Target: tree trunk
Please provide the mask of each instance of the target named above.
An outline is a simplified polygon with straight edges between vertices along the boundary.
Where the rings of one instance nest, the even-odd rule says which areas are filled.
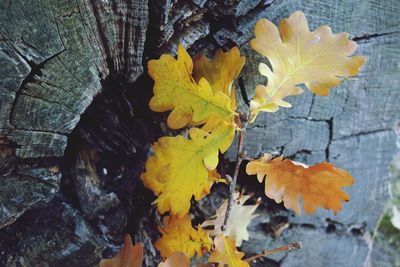
[[[0,111],[0,266],[96,266],[102,256],[109,257],[116,253],[125,233],[130,233],[136,242],[143,242],[146,252],[145,266],[155,266],[159,256],[151,243],[158,237],[157,224],[160,218],[151,204],[154,195],[144,188],[139,179],[152,142],[166,133],[165,116],[150,112],[147,105],[152,93],[152,81],[145,72],[146,61],[163,53],[176,53],[177,45],[182,42],[192,55],[201,52],[210,56],[219,48],[227,49],[237,44],[246,58],[246,66],[241,76],[247,93],[240,91],[237,97],[242,108],[253,94],[256,83],[266,83],[256,72],[261,57],[249,49],[248,42],[252,37],[255,21],[265,17],[276,23],[296,10],[303,10],[312,29],[322,24],[330,25],[334,33],[346,31],[360,44],[357,53],[367,56],[367,62],[357,79],[346,81],[328,97],[317,97],[307,91],[291,100],[294,108],[260,116],[248,132],[245,148],[251,156],[257,156],[263,151],[279,153],[309,164],[326,160],[350,171],[357,183],[348,191],[352,199],[337,216],[321,210],[312,216],[297,216],[266,199],[258,211],[259,215],[250,226],[250,240],[240,248],[249,255],[295,241],[302,241],[305,247],[301,251],[271,255],[253,266],[362,266],[370,264],[371,235],[378,223],[389,197],[389,163],[396,149],[393,127],[400,118],[399,64],[400,60],[400,5],[394,0],[339,1],[335,0],[237,0],[227,1],[205,0],[150,1],[144,0],[46,0],[39,1],[1,0],[0,60],[1,64]],[[212,215],[211,201],[205,200],[193,208],[197,218]],[[263,186],[238,179],[241,185],[261,196]],[[227,187],[217,185],[211,194],[217,202],[227,193]],[[233,151],[228,151],[226,166],[233,158]]]

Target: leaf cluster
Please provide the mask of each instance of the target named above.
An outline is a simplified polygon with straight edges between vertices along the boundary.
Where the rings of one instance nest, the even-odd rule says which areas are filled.
[[[356,75],[366,59],[360,56],[351,56],[356,48],[356,43],[348,39],[348,33],[333,34],[328,26],[322,26],[313,31],[309,30],[305,15],[298,10],[288,18],[281,21],[279,28],[265,18],[256,23],[255,37],[250,43],[252,48],[266,58],[259,65],[260,74],[268,78],[268,84],[257,86],[248,113],[238,113],[236,104],[234,83],[246,61],[236,46],[226,53],[219,49],[211,61],[201,54],[191,58],[182,45],[179,45],[176,58],[170,55],[163,55],[158,59],[148,61],[148,73],[154,81],[154,95],[149,104],[151,110],[158,112],[169,112],[167,123],[171,129],[188,129],[188,135],[166,136],[159,139],[152,147],[152,154],[146,163],[145,170],[141,178],[145,186],[153,191],[157,198],[154,202],[160,214],[168,213],[159,229],[163,236],[154,243],[164,260],[158,266],[189,266],[189,257],[208,255],[209,263],[197,266],[249,266],[249,262],[243,259],[244,253],[235,249],[250,238],[246,228],[256,216],[254,213],[260,202],[253,205],[243,205],[252,195],[235,193],[237,174],[221,176],[217,171],[219,156],[231,146],[236,133],[243,142],[246,123],[253,123],[260,112],[276,112],[281,107],[292,107],[285,98],[304,92],[298,85],[302,84],[319,96],[327,96],[331,88],[339,85],[344,78]],[[246,168],[247,174],[256,175],[261,184],[265,179],[265,195],[299,214],[301,210],[300,201],[302,197],[305,212],[310,215],[319,207],[337,212],[341,209],[343,201],[348,201],[349,197],[341,188],[353,184],[353,179],[349,173],[327,162],[311,166],[278,157],[273,159],[270,154],[257,159],[251,159]],[[216,215],[196,227],[192,226],[189,211],[192,197],[197,201],[209,194],[213,184],[223,179],[232,187],[230,198],[217,209]],[[123,248],[116,261],[123,259],[127,248]],[[237,169],[241,162],[241,148],[239,144]],[[137,256],[142,255],[135,250]],[[268,59],[270,66],[266,65]]]

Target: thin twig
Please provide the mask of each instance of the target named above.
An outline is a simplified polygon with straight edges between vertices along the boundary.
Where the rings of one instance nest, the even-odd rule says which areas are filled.
[[[293,249],[301,249],[302,245],[300,242],[293,242],[295,243],[290,243],[289,245],[277,248],[272,250],[266,251],[263,252],[263,253],[255,255],[246,259],[244,259],[244,261],[249,262],[251,262],[255,260],[256,259],[272,254],[279,252],[285,251],[289,251]]]
[[[237,152],[237,158],[235,167],[232,179],[231,178],[230,189],[230,194],[227,208],[222,229],[225,232],[227,228],[227,224],[235,201],[234,197],[235,195],[235,190],[237,179],[239,172],[240,166],[244,158],[246,158],[246,153],[243,152],[243,148],[246,131],[247,124],[249,119],[249,115],[247,114],[241,114],[240,116],[241,126],[238,145]]]
[[[232,184],[233,180],[231,176],[228,174],[226,174],[225,177],[229,184]]]

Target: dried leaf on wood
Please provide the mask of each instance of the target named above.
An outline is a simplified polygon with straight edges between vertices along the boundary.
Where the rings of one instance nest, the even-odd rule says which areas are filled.
[[[158,267],[189,267],[190,265],[190,260],[188,256],[184,253],[180,252],[176,252],[172,254],[163,262],[159,263]]]
[[[240,56],[240,52],[237,47],[233,47],[229,52],[223,52],[220,48],[216,53],[213,60],[209,61],[204,55],[198,55],[193,59],[194,67],[193,75],[197,83],[201,78],[205,78],[210,84],[214,92],[221,91],[227,95],[231,97],[231,105],[232,109],[236,109],[235,96],[235,91],[233,85],[234,80],[238,77],[245,63],[245,56]]]
[[[159,212],[162,213],[169,211],[180,216],[186,215],[190,207],[190,201],[193,195],[197,201],[210,192],[211,185],[215,182],[215,178],[213,173],[208,170],[214,170],[218,163],[219,150],[222,153],[226,151],[232,142],[235,129],[233,125],[225,122],[212,121],[200,128],[191,128],[189,133],[190,139],[187,139],[182,136],[168,137],[162,137],[153,145],[154,155],[149,158],[146,163],[146,172],[141,176],[145,186],[153,190],[158,197],[156,201]]]
[[[149,104],[152,111],[162,112],[172,110],[168,117],[167,122],[168,126],[173,129],[182,128],[188,124],[195,125],[203,124],[212,118],[218,118],[222,120],[230,121],[233,117],[234,113],[230,105],[231,100],[229,96],[222,91],[213,91],[209,83],[205,78],[201,78],[197,83],[192,76],[193,64],[192,60],[182,45],[179,45],[177,59],[167,54],[162,55],[159,60],[150,60],[148,63],[148,73],[155,82],[153,90],[154,94]]]
[[[202,256],[204,252],[210,250],[212,243],[207,233],[199,226],[197,230],[192,227],[190,216],[188,215],[182,217],[172,216],[166,216],[164,219],[164,226],[160,226],[159,229],[163,236],[155,242],[155,246],[160,252],[162,257],[166,258],[171,256],[174,252],[180,252],[184,253],[188,256],[191,257],[197,254],[197,256]]]
[[[210,256],[209,261],[210,262],[218,263],[218,267],[222,267],[226,266],[231,267],[249,267],[248,263],[242,260],[244,253],[236,250],[235,244],[235,240],[229,237],[226,237],[222,235],[217,235],[214,240],[214,245],[215,247]]]
[[[299,201],[301,195],[305,212],[310,215],[319,207],[327,209],[332,209],[335,214],[342,208],[341,201],[349,201],[349,196],[340,188],[353,185],[354,181],[352,176],[346,171],[336,167],[333,164],[325,162],[312,166],[308,166],[297,162],[284,159],[282,156],[272,159],[271,155],[265,154],[262,158],[249,162],[246,167],[246,172],[250,175],[256,174],[259,182],[262,183],[265,177],[265,195],[279,203],[284,202],[284,207],[293,209],[298,214],[302,213]]]
[[[250,41],[251,47],[259,53],[267,57],[272,67],[272,71],[266,64],[261,63],[259,67],[260,73],[268,78],[268,86],[258,85],[256,89],[256,94],[251,103],[251,109],[254,116],[260,111],[275,112],[280,107],[291,107],[291,104],[283,100],[286,96],[297,95],[304,91],[297,85],[304,84],[313,92],[318,95],[324,96],[328,95],[331,88],[339,85],[344,78],[356,75],[361,67],[365,62],[365,58],[361,56],[350,57],[354,52],[357,46],[356,42],[349,40],[349,33],[332,34],[331,28],[327,26],[322,26],[315,30],[310,32],[305,15],[301,11],[297,11],[288,18],[281,21],[279,29],[267,19],[262,19],[257,22],[255,29],[256,38]]]
[[[236,246],[241,246],[243,240],[247,241],[249,238],[249,234],[247,228],[250,223],[257,215],[253,214],[256,209],[259,205],[259,201],[254,205],[245,205],[243,204],[253,196],[249,195],[239,194],[237,191],[235,194],[235,205],[232,207],[230,216],[227,223],[227,228],[225,232],[225,235],[235,239]],[[228,199],[217,209],[215,217],[216,218],[207,220],[202,223],[202,227],[206,229],[211,226],[215,229],[212,230],[206,230],[211,236],[215,236],[223,233],[222,228],[224,221],[228,204]]]

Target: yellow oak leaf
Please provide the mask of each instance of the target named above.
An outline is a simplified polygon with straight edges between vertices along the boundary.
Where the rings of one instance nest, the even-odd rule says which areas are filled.
[[[169,257],[176,252],[182,252],[191,257],[195,255],[200,256],[204,255],[204,252],[211,249],[212,242],[207,233],[199,226],[197,230],[192,227],[190,216],[186,215],[182,217],[172,216],[164,217],[164,226],[159,226],[159,230],[162,234],[162,237],[155,242],[155,246],[160,252],[163,258]]]
[[[237,247],[241,246],[243,240],[247,241],[249,238],[249,234],[247,228],[251,221],[253,219],[258,216],[253,214],[256,209],[260,204],[259,200],[255,205],[244,205],[245,202],[253,196],[249,195],[239,194],[237,191],[235,194],[235,203],[232,208],[227,224],[227,227],[225,231],[225,235],[233,238]],[[228,200],[227,200],[217,209],[216,214],[213,219],[206,220],[202,223],[202,227],[206,229],[211,226],[214,228],[211,230],[206,230],[211,236],[215,236],[223,233],[222,228],[224,221],[228,204]]]
[[[226,266],[231,267],[249,267],[250,265],[246,262],[242,260],[244,253],[236,250],[235,244],[235,240],[229,237],[226,237],[222,235],[217,235],[214,240],[214,245],[215,247],[211,254],[209,258],[209,262],[218,263],[218,267],[222,267]]]
[[[173,129],[180,129],[188,124],[195,125],[203,124],[214,117],[229,121],[233,118],[234,112],[231,108],[230,103],[230,97],[221,91],[213,91],[208,81],[204,78],[200,79],[197,84],[192,76],[193,64],[192,60],[182,45],[179,45],[177,59],[169,55],[164,54],[157,60],[150,60],[148,63],[148,73],[155,82],[153,90],[154,94],[149,103],[150,107],[153,111],[162,112],[172,110],[168,117],[167,122],[168,126]]]
[[[349,201],[349,196],[340,188],[353,185],[354,181],[352,177],[348,172],[336,167],[332,164],[325,162],[312,166],[308,166],[297,162],[284,159],[282,156],[272,159],[271,154],[265,154],[262,158],[249,162],[246,167],[246,172],[250,175],[256,174],[259,182],[262,183],[265,176],[265,195],[279,203],[283,201],[285,207],[293,209],[298,214],[302,213],[299,201],[301,195],[305,212],[310,215],[319,207],[327,209],[332,209],[335,215],[342,207],[341,201]]]
[[[163,262],[159,263],[158,267],[190,267],[190,260],[188,256],[184,253],[180,252],[175,252],[168,257],[165,262]],[[201,263],[194,266],[199,267],[213,267],[213,265],[209,263]]]
[[[141,177],[145,186],[151,189],[159,197],[156,201],[158,209],[161,214],[169,211],[180,216],[186,215],[190,207],[190,201],[193,195],[197,201],[210,192],[211,185],[216,181],[213,172],[208,172],[215,169],[218,163],[219,150],[223,154],[229,147],[233,140],[235,129],[234,125],[226,122],[216,120],[212,120],[201,128],[191,128],[189,132],[190,139],[187,139],[182,136],[168,137],[162,137],[153,145],[154,155],[149,158],[146,163],[146,171]]]
[[[220,48],[216,53],[213,60],[209,61],[204,55],[198,55],[194,58],[193,63],[194,61],[193,75],[196,81],[200,81],[201,78],[206,78],[214,92],[221,91],[227,95],[231,96],[231,105],[232,109],[236,109],[235,96],[235,91],[233,85],[234,80],[238,77],[245,63],[245,56],[240,56],[240,52],[237,47],[233,47],[229,52],[223,52]]]
[[[143,257],[143,248],[141,244],[137,244],[134,246],[132,246],[132,241],[129,234],[124,237],[124,244],[121,249],[118,255],[110,259],[105,259],[101,260],[99,266],[102,267],[139,267],[142,265]]]
[[[329,89],[340,84],[344,77],[356,76],[361,66],[365,63],[365,58],[361,56],[350,57],[354,52],[357,46],[356,42],[349,40],[349,33],[332,34],[330,27],[322,26],[310,33],[305,15],[298,10],[288,18],[281,21],[279,29],[267,19],[262,19],[257,22],[255,29],[255,39],[251,40],[250,44],[253,49],[268,58],[273,71],[265,64],[261,63],[259,67],[260,73],[268,78],[267,86],[257,85],[255,96],[251,102],[251,109],[254,116],[260,111],[274,112],[278,110],[279,106],[286,107],[291,107],[290,103],[283,101],[283,97],[300,94],[304,91],[296,85],[304,84],[313,92],[318,95],[325,96],[329,94]]]

